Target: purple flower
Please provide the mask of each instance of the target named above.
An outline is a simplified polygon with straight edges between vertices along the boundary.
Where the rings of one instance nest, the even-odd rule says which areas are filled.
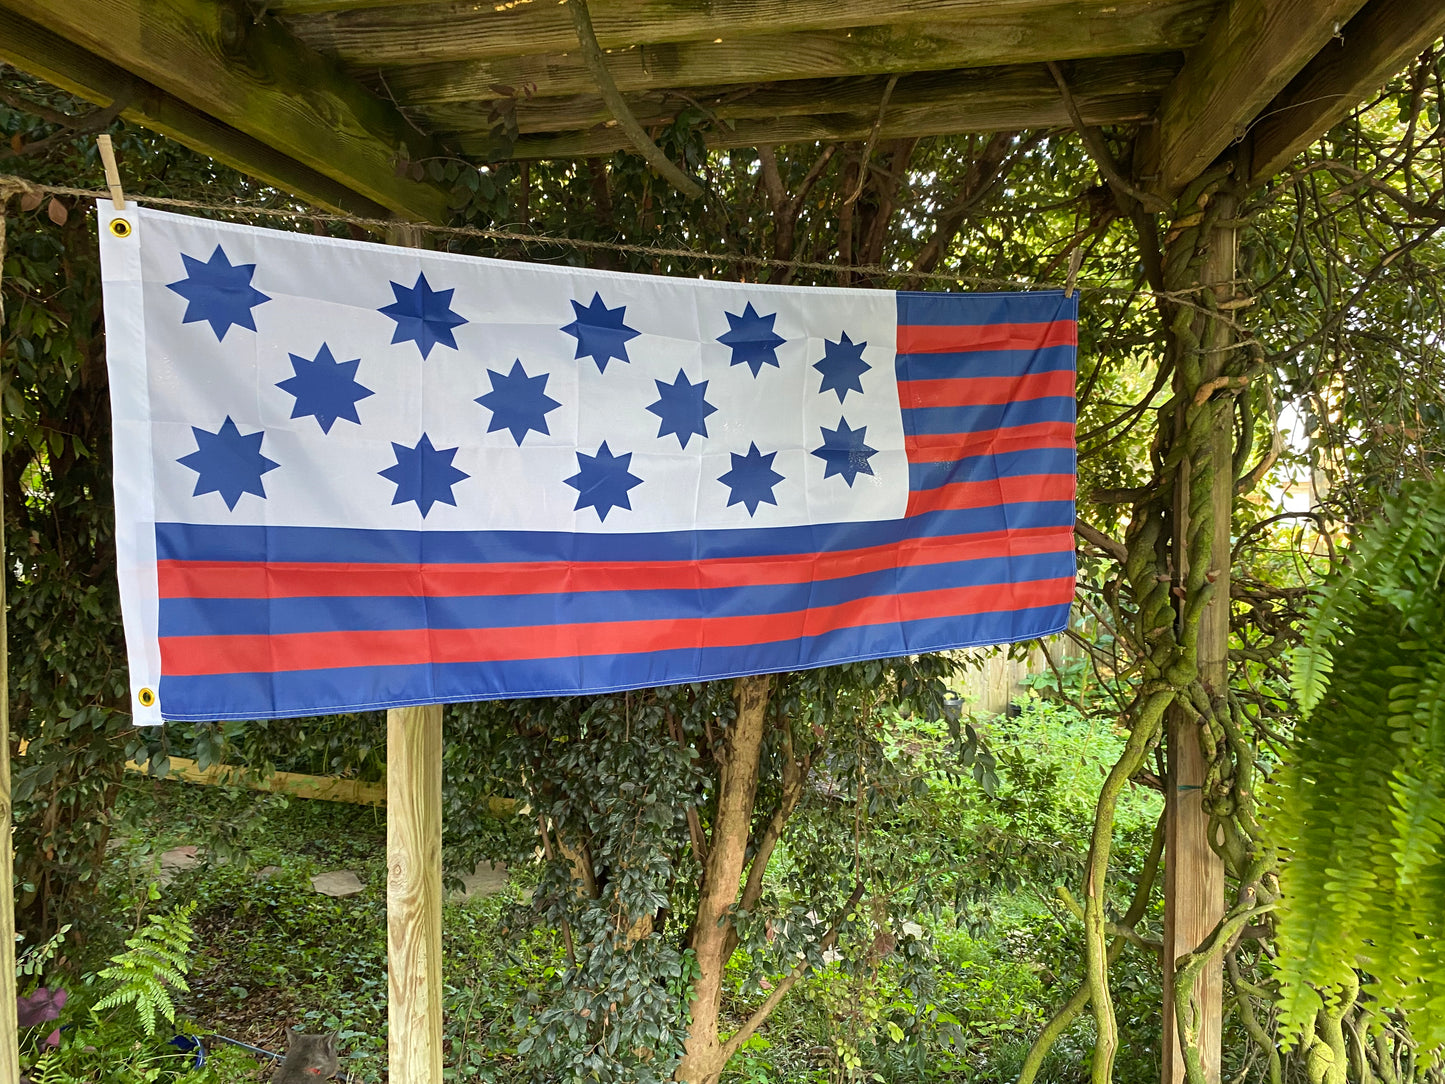
[[[51,990],[41,986],[30,995],[17,997],[17,1013],[19,1026],[27,1027],[58,1019],[68,996],[64,989]]]

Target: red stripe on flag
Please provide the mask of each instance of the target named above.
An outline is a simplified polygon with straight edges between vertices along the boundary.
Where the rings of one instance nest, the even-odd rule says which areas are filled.
[[[1072,319],[1044,323],[1000,324],[964,326],[936,325],[898,325],[896,352],[900,354],[919,353],[944,353],[995,350],[1030,350],[1077,344],[1077,323]]]
[[[1076,479],[1070,474],[1010,476],[993,480],[961,482],[930,489],[910,492],[906,515],[910,516],[942,510],[957,510],[1036,501],[1059,501],[1074,500]]]
[[[982,405],[997,405],[1059,396],[1072,398],[1075,394],[1075,373],[1071,370],[1054,371],[1005,377],[962,377],[950,379],[898,381],[900,403],[904,409]]]
[[[1027,450],[1035,448],[1067,448],[1075,446],[1075,426],[1068,422],[1043,422],[961,434],[934,434],[906,435],[905,440],[907,459],[912,463],[957,461],[970,456]]]
[[[733,647],[811,637],[853,627],[1065,604],[1072,600],[1075,580],[1066,578],[872,597],[832,606],[778,614],[463,630],[430,629],[229,636],[168,637],[160,640],[163,673],[172,676],[297,671],[366,666],[466,663],[624,654],[693,648]]]
[[[888,569],[1011,555],[1068,552],[1073,548],[1072,527],[1064,526],[915,539],[881,546],[827,553],[734,558],[711,561],[559,563],[547,562],[425,565],[309,562],[283,563],[157,561],[160,598],[249,599],[323,597],[459,597],[665,589],[706,589],[816,582]]]

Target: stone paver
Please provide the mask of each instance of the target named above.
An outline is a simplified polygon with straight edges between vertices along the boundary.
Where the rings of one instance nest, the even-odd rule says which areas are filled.
[[[359,894],[364,891],[364,886],[357,874],[351,871],[330,871],[313,876],[310,880],[315,891],[328,896],[342,898]]]
[[[473,872],[462,877],[464,889],[451,891],[450,898],[456,901],[463,901],[495,894],[504,890],[508,882],[507,866],[503,863],[492,863],[483,861],[478,863]]]
[[[157,877],[158,884],[162,887],[168,886],[179,872],[194,868],[201,863],[196,844],[177,847],[162,853],[160,857],[160,867]]]

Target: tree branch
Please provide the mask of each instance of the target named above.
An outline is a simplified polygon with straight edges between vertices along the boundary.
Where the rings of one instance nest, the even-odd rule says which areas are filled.
[[[646,133],[630,109],[612,77],[597,39],[586,0],[569,0],[568,4],[585,64],[597,85],[602,98],[624,134],[652,169],[688,199],[700,199],[704,194],[703,187],[669,159]]]
[[[720,1064],[725,1064],[758,1029],[780,1002],[785,995],[808,970],[809,965],[806,958],[777,984],[763,1003],[749,1018],[745,1024],[724,1043],[720,1051]],[[832,948],[836,942],[842,922],[861,900],[864,889],[863,882],[858,882],[852,894],[818,945],[820,951],[825,952]]]
[[[43,104],[5,90],[0,89],[0,103],[19,111],[33,115],[49,123],[65,126],[71,125],[75,119],[69,115],[48,107]]]
[[[1153,212],[1168,211],[1168,204],[1158,197],[1135,188],[1122,175],[1100,132],[1097,128],[1086,125],[1059,66],[1053,61],[1048,61],[1047,66],[1059,89],[1066,109],[1088,152],[1111,189],[1119,196],[1126,197],[1121,202],[1128,208],[1130,200]]]
[[[919,252],[911,269],[914,274],[925,274],[933,271],[970,211],[982,201],[1025,153],[1044,138],[1045,132],[1034,133],[1016,147],[1012,146],[1019,133],[1015,131],[1001,131],[993,134],[981,152],[971,160],[955,200],[934,216],[936,224],[932,235]]]
[[[1127,547],[1110,536],[1086,523],[1080,518],[1076,518],[1074,529],[1076,534],[1087,542],[1104,551],[1121,563],[1127,562],[1128,554]]]
[[[895,73],[889,77],[882,96],[876,118],[864,146],[860,160],[858,182],[852,193],[845,199],[845,206],[853,204],[859,199],[866,184],[868,165],[886,113],[886,109],[898,81],[898,77]]]
[[[793,257],[797,222],[807,197],[838,150],[838,144],[832,143],[825,146],[800,184],[798,191],[788,199],[773,147],[760,147],[758,151],[761,164],[761,173],[764,189],[768,196],[775,222],[775,233],[773,251],[774,259],[786,261]],[[785,270],[774,280],[786,282],[791,270]]]
[[[805,781],[811,766],[812,755],[808,754],[800,761],[794,761],[789,751],[783,770],[783,792],[779,804],[759,838],[748,871],[747,879],[739,903],[740,910],[751,911],[761,895],[765,871],[772,852],[775,848],[789,819],[796,808],[803,794]]]
[[[43,154],[55,146],[63,145],[77,138],[105,130],[130,104],[132,95],[126,94],[117,98],[108,106],[96,109],[79,117],[65,117],[59,123],[63,125],[62,130],[31,143],[22,144],[18,151],[7,148],[0,150],[0,159]]]

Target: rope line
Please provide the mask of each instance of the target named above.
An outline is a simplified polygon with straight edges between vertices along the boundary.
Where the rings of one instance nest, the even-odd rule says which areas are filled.
[[[359,217],[240,203],[216,204],[170,197],[138,195],[126,190],[126,201],[158,207],[304,222],[345,225],[377,230],[391,229],[402,225],[436,235],[554,246],[585,251],[599,251],[774,269],[861,275],[877,275],[923,282],[1020,291],[1059,289],[1059,285],[934,272],[917,272],[877,264],[856,266],[817,261],[789,260],[729,253],[712,253],[695,249],[572,238],[499,229],[404,222],[400,220]],[[1202,308],[1195,299],[1202,290],[1214,288],[1204,285],[1187,291],[1157,292],[1143,286],[1077,285],[1078,293],[1155,298],[1194,308]],[[92,199],[110,199],[108,191],[36,183],[16,176],[0,174],[0,191]]]

